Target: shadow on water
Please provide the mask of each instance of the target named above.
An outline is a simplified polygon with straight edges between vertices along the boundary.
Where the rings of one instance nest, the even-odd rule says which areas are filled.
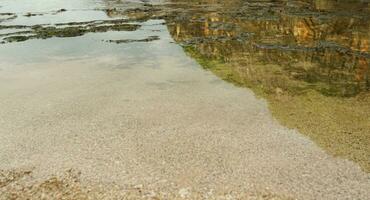
[[[235,0],[169,0],[158,4],[138,3],[129,8],[119,1],[105,1],[100,11],[104,11],[107,18],[89,20],[82,22],[68,22],[48,24],[27,24],[18,25],[10,22],[15,19],[35,16],[20,16],[15,13],[0,13],[0,38],[4,43],[25,41],[31,39],[45,39],[55,37],[75,37],[90,33],[116,31],[134,31],[140,28],[140,23],[152,19],[164,19],[169,32],[174,40],[183,46],[184,51],[204,68],[212,72],[224,80],[239,86],[250,88],[259,96],[268,100],[270,108],[275,117],[285,126],[299,130],[333,155],[344,157],[359,163],[365,171],[370,172],[370,46],[370,3],[364,1],[305,0],[289,1],[257,0],[253,1]],[[116,40],[107,37],[105,41],[116,43],[147,42],[158,40],[157,35],[142,39],[120,38]]]

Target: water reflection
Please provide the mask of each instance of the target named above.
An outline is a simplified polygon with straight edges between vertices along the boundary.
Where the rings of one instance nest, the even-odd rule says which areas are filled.
[[[352,3],[350,7],[356,11],[348,12],[340,11],[341,5],[334,13],[330,10],[339,3],[332,1],[316,1],[311,4],[304,3],[292,5],[287,2],[267,2],[251,3],[243,1],[233,1],[233,3],[221,5],[222,11],[217,9],[206,13],[204,9],[192,9],[192,12],[186,12],[170,20],[169,30],[177,41],[193,47],[203,56],[208,59],[216,59],[229,64],[238,70],[247,71],[248,79],[243,81],[250,81],[256,84],[260,82],[267,86],[267,91],[273,91],[277,88],[294,93],[299,93],[312,89],[328,96],[342,96],[346,97],[353,96],[370,89],[369,70],[369,26],[368,21],[369,12],[365,12],[369,4],[361,3]],[[277,80],[265,80],[260,76],[256,76],[262,69],[264,74],[277,75]],[[352,16],[352,12],[364,12],[357,16]]]
[[[194,58],[204,67],[223,79],[238,85],[248,87],[269,101],[270,108],[277,119],[286,126],[297,129],[308,136],[334,155],[342,156],[358,162],[366,171],[370,171],[370,91],[370,51],[369,47],[370,33],[370,4],[359,1],[350,2],[327,0],[305,1],[245,1],[237,0],[227,1],[202,0],[190,4],[180,0],[172,0],[174,7],[181,7],[186,12],[177,12],[171,17],[166,18],[169,31],[174,39],[183,45],[185,51]]]
[[[48,18],[50,14],[28,17],[19,14],[29,10],[9,10],[9,6],[1,8],[0,29],[1,38],[16,36],[3,42],[34,39],[23,43],[23,48],[6,43],[0,50],[2,61],[25,62],[32,55],[38,55],[43,59],[55,56],[66,55],[77,58],[89,55],[88,60],[107,53],[117,56],[118,60],[129,60],[130,66],[149,57],[156,62],[150,55],[160,52],[170,54],[176,45],[165,48],[160,46],[153,52],[140,53],[147,47],[142,42],[150,42],[161,45],[170,41],[166,32],[161,24],[165,22],[172,38],[183,46],[184,50],[201,65],[223,79],[237,85],[251,88],[254,92],[268,100],[271,110],[276,118],[284,125],[298,130],[311,138],[334,155],[339,155],[358,162],[366,171],[370,171],[370,71],[369,67],[370,59],[370,3],[359,1],[309,0],[286,1],[260,0],[251,1],[235,0],[169,0],[164,4],[160,4],[161,0],[156,1],[154,5],[137,1],[124,1],[106,0],[93,2],[100,7],[92,9],[88,6],[71,5],[63,14]],[[124,51],[132,52],[130,58],[125,57]],[[73,7],[80,8],[89,8],[89,10],[73,10]],[[50,39],[43,42],[36,42],[36,39]],[[77,1],[84,4],[90,1]],[[40,22],[49,24],[40,26]],[[7,5],[14,5],[7,0]],[[13,12],[5,15],[5,11]],[[70,38],[80,36],[80,39]],[[33,47],[33,53],[29,53]]]

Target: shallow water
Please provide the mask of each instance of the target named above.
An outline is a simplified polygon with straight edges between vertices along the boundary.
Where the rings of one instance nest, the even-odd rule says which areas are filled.
[[[2,0],[0,4],[0,121],[0,168],[32,167],[40,177],[56,173],[68,167],[80,169],[88,180],[107,183],[139,184],[146,183],[156,185],[159,178],[166,187],[187,187],[220,187],[226,183],[233,190],[239,184],[246,188],[270,188],[272,193],[310,199],[343,197],[365,197],[369,178],[357,167],[358,163],[366,173],[370,168],[370,81],[369,58],[370,4],[365,1],[341,2],[328,0],[306,1],[196,1],[173,0],[163,1],[138,1],[88,0],[48,1]],[[300,186],[313,183],[314,187],[304,192]],[[315,146],[311,141],[323,148],[325,152]],[[304,175],[312,178],[299,178]]]
[[[368,92],[370,87],[369,74],[369,26],[367,22],[370,17],[369,4],[364,2],[339,3],[335,1],[315,1],[310,3],[303,1],[287,2],[283,1],[273,2],[247,2],[235,0],[227,3],[202,1],[197,4],[187,4],[182,1],[166,1],[173,10],[167,11],[178,12],[174,9],[182,9],[186,10],[174,16],[170,15],[161,18],[166,20],[169,31],[175,40],[187,46],[194,47],[206,58],[234,65],[241,65],[240,70],[255,71],[249,73],[268,73],[271,77],[266,80],[250,80],[254,83],[261,81],[268,91],[282,90],[297,94],[312,89],[326,96],[333,96],[352,97],[364,92]],[[1,23],[2,27],[3,39],[10,36],[22,36],[22,31],[32,31],[23,35],[29,36],[41,34],[35,25],[43,25],[49,27],[57,23],[59,27],[68,27],[68,22],[96,22],[101,20],[120,19],[127,19],[127,15],[124,11],[131,8],[140,7],[140,1],[72,1],[64,3],[57,1],[38,1],[34,3],[18,1],[3,1],[0,13],[10,13],[4,16],[5,20]],[[98,34],[89,37],[97,40],[114,40],[108,34],[118,34],[122,33],[110,33]],[[136,10],[134,14],[141,13],[150,17],[156,18],[152,11]],[[27,16],[28,13],[41,14],[34,16]],[[56,37],[72,37],[64,34]],[[230,76],[230,81],[238,78]],[[11,35],[6,33],[21,32]],[[77,53],[84,50],[76,50]],[[269,66],[265,70],[263,66]],[[65,9],[62,13],[58,11]]]
[[[69,1],[65,2],[51,1],[24,2],[20,1],[3,1],[0,13],[4,13],[0,33],[3,40],[0,50],[2,69],[17,64],[49,60],[88,59],[111,55],[121,60],[123,50],[134,54],[130,62],[135,65],[136,60],[150,59],[155,62],[151,52],[142,53],[148,45],[157,45],[166,41],[160,35],[169,33],[175,42],[179,43],[187,54],[195,59],[206,69],[210,70],[222,79],[237,85],[251,88],[256,94],[269,100],[271,110],[282,124],[299,130],[313,139],[332,153],[354,160],[369,169],[369,151],[370,105],[369,101],[370,79],[369,61],[370,63],[369,34],[370,5],[366,2],[356,1],[349,3],[328,0],[316,1],[243,1],[235,0],[226,2],[220,1],[199,1],[191,3],[179,0],[165,1],[152,1],[150,5],[139,1]],[[118,27],[122,24],[129,26],[139,26],[138,30],[134,27]],[[171,48],[160,51],[172,52]],[[291,102],[288,108],[286,102]]]
[[[227,3],[218,3],[211,9],[196,8],[182,14],[173,19],[169,19],[170,32],[177,41],[185,43],[199,51],[201,55],[209,59],[215,60],[232,65],[240,70],[250,71],[246,76],[254,76],[258,73],[265,73],[266,78],[270,76],[268,80],[248,80],[254,82],[261,81],[266,90],[273,91],[277,88],[296,94],[312,89],[327,96],[341,96],[346,97],[355,96],[361,93],[369,91],[370,86],[368,65],[370,57],[369,40],[369,25],[368,21],[370,16],[369,4],[362,2],[340,3],[333,1],[315,1],[311,3],[302,1],[288,2],[283,1],[273,2],[252,2],[235,0]]]
[[[181,43],[188,55],[194,58],[204,67],[223,79],[236,85],[250,88],[257,94],[269,100],[271,110],[280,122],[288,127],[298,129],[334,155],[342,156],[360,163],[367,172],[370,168],[370,102],[369,98],[370,84],[370,48],[369,22],[370,16],[370,4],[364,1],[340,2],[327,0],[316,1],[242,1],[235,0],[226,2],[220,1],[203,1],[195,6],[191,4],[179,5],[187,11],[168,18],[167,22],[170,33],[177,42]]]

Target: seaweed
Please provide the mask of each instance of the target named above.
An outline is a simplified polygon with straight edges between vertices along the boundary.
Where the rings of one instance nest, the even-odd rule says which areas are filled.
[[[118,44],[125,43],[140,42],[149,42],[161,39],[157,36],[149,36],[148,38],[140,39],[129,39],[113,40],[107,40],[107,42],[109,42]]]
[[[0,26],[0,29],[12,28],[16,29],[27,28],[31,27],[31,31],[23,31],[11,33],[0,35],[0,37],[9,36],[4,38],[3,37],[3,41],[8,43],[25,41],[31,39],[46,39],[54,37],[58,37],[62,38],[67,37],[76,37],[85,35],[87,33],[94,32],[121,31],[134,31],[141,27],[140,25],[136,24],[114,24],[110,25],[103,25],[95,26],[97,25],[79,26],[69,26],[65,27],[49,26],[35,25],[37,26]],[[30,35],[17,35],[19,34],[32,34]],[[16,34],[16,36],[12,36]]]

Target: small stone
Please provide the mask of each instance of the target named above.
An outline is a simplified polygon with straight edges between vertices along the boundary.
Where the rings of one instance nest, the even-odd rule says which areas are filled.
[[[141,184],[136,185],[134,187],[135,189],[139,189],[143,188],[143,185]]]
[[[189,188],[183,188],[179,190],[179,194],[181,198],[185,198],[189,196],[190,194]]]
[[[153,198],[156,197],[156,193],[153,191],[149,191],[145,196],[149,198]]]

